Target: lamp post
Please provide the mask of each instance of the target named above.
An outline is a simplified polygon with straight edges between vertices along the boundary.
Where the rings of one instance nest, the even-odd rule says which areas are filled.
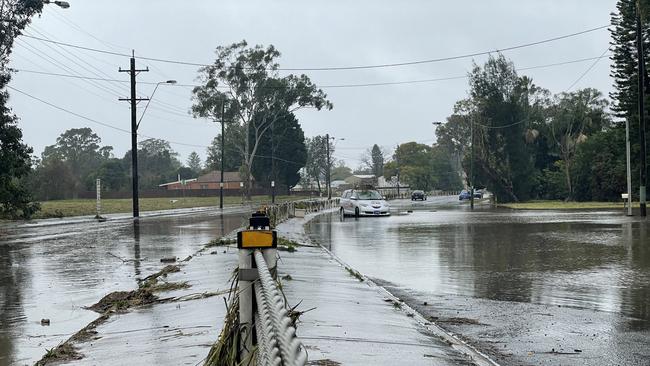
[[[340,140],[342,141],[346,139],[344,138],[340,138],[330,137],[329,134],[326,134],[326,139],[327,165],[326,177],[327,185],[327,192],[328,200],[331,200],[331,166],[330,149],[330,145],[329,141],[331,140],[333,141]]]
[[[140,126],[139,125],[142,120],[155,93],[160,85],[163,84],[173,85],[177,83],[177,81],[175,80],[168,80],[166,81],[158,82],[155,87],[153,91],[146,104],[142,114],[137,123],[136,128]]]
[[[43,4],[54,4],[64,9],[66,9],[70,7],[70,4],[66,1],[59,1],[43,0]]]
[[[432,124],[434,127],[434,142],[433,144],[434,146],[436,142],[437,144],[437,127],[438,127],[443,124],[443,123],[439,121],[434,121],[436,122],[432,122]]]
[[[219,204],[220,209],[223,209],[223,201],[224,179],[224,172],[225,150],[225,100],[222,101],[221,110],[221,152],[220,183],[220,206]]]
[[[135,72],[132,71],[132,94],[130,99],[132,106],[132,144],[131,148],[132,156],[132,180],[133,190],[132,194],[133,208],[133,218],[139,218],[139,198],[138,175],[137,150],[137,133],[139,126],[157,89],[162,84],[176,84],[176,80],[169,80],[157,83],[155,88],[147,102],[142,114],[136,124],[135,121],[135,117],[136,115],[135,106],[137,102],[135,91]],[[131,61],[132,66],[131,70],[135,68],[135,62],[133,57]]]

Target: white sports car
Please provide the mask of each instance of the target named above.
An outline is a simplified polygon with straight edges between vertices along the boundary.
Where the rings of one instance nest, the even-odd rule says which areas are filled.
[[[380,193],[374,190],[346,190],[342,195],[340,201],[341,211],[344,216],[348,216],[349,215],[357,217],[362,216],[390,216],[390,205],[385,200]]]

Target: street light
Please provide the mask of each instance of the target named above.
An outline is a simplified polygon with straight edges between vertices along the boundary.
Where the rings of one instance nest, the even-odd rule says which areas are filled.
[[[43,3],[46,4],[54,4],[64,9],[66,9],[70,7],[70,4],[66,1],[59,1],[43,0]]]
[[[135,90],[135,75],[133,72],[132,77],[132,99],[127,99],[132,102],[132,137],[131,141],[132,145],[131,154],[132,152],[132,172],[133,176],[132,178],[133,190],[132,194],[133,208],[133,217],[135,218],[139,217],[139,198],[138,175],[137,152],[137,132],[140,124],[152,99],[159,85],[164,84],[175,84],[176,80],[169,80],[157,83],[153,92],[148,100],[145,108],[139,120],[135,123],[136,112],[135,107],[136,103]],[[135,67],[135,61],[133,57],[131,60],[131,65],[132,71]]]
[[[327,169],[326,174],[327,186],[327,190],[328,200],[331,200],[331,167],[329,141],[332,140],[334,141],[339,140],[344,142],[345,138],[340,138],[330,137],[329,134],[326,134],[326,140],[327,162]]]
[[[64,9],[70,8],[70,4],[66,1],[57,1],[43,0],[43,4],[54,4]],[[8,18],[0,18],[0,22],[14,23],[18,22],[14,19]]]
[[[437,127],[443,124],[442,122],[436,121],[434,122],[432,122],[432,124],[434,127],[434,145],[437,141],[437,136],[436,131],[437,133]]]
[[[154,96],[156,91],[161,84],[173,85],[177,83],[177,81],[175,80],[168,80],[166,81],[158,82],[155,87],[151,95],[148,100],[146,105],[140,118],[137,123],[136,128],[138,127],[146,112],[150,103]]]

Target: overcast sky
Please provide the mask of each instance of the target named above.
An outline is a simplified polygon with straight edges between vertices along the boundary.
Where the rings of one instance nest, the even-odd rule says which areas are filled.
[[[30,35],[88,47],[128,54],[132,48],[140,56],[203,63],[214,62],[214,48],[246,39],[250,44],[274,45],[282,54],[279,63],[286,68],[331,67],[383,64],[431,59],[506,48],[607,25],[616,0],[530,0],[418,1],[283,0],[269,1],[69,0],[69,10],[46,4],[44,13],[25,32]],[[338,141],[335,157],[356,168],[361,153],[375,143],[389,150],[401,142],[415,141],[431,144],[434,139],[433,121],[443,121],[452,111],[454,102],[467,96],[467,79],[458,78],[450,80],[398,85],[345,88],[323,88],[334,105],[333,111],[305,111],[297,114],[307,136],[328,133],[345,141]],[[11,86],[63,108],[122,129],[130,130],[130,113],[127,102],[118,102],[117,97],[129,97],[128,84],[83,80],[21,72],[14,74]],[[11,67],[19,69],[128,80],[128,74],[118,72],[119,67],[128,68],[129,58],[73,49],[22,37],[15,44]],[[212,122],[189,117],[191,88],[183,86],[160,86],[140,127],[140,134],[192,145],[207,146],[220,128]],[[25,142],[33,147],[37,155],[59,135],[69,128],[90,127],[102,138],[102,144],[114,146],[116,157],[121,157],[131,147],[128,134],[65,113],[12,91],[11,104],[21,121]],[[399,67],[358,70],[305,72],[316,83],[324,86],[446,78],[466,75],[472,66],[472,58]],[[503,52],[519,69],[600,56],[609,47],[609,31],[603,29],[578,36],[540,45]],[[584,61],[560,66],[522,71],[538,85],[556,93],[564,91],[595,62]],[[138,60],[138,68],[150,67],[151,72],[138,75],[138,81],[153,83],[173,78],[181,84],[196,83],[197,67]],[[609,73],[610,59],[600,60],[574,88],[595,87],[606,95],[612,90]],[[184,162],[191,151],[197,151],[204,160],[205,148],[171,144]],[[139,96],[149,96],[154,86],[139,84]],[[486,55],[473,59],[479,64],[485,61]]]

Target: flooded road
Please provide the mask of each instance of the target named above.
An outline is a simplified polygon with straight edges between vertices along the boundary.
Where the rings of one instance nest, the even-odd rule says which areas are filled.
[[[60,224],[55,220],[45,220],[36,224],[1,224],[0,229],[0,366],[32,364],[43,356],[45,352],[70,336],[96,318],[98,314],[81,307],[91,305],[109,292],[137,288],[137,280],[157,271],[165,265],[159,259],[173,257],[182,259],[192,254],[206,243],[239,227],[249,212],[248,208],[228,209],[223,216],[215,210],[188,213],[169,216],[143,217],[136,226],[130,219],[116,219],[105,222],[83,221]],[[50,326],[40,325],[43,318],[50,319]]]
[[[414,212],[385,218],[340,219],[338,215],[323,216],[308,225],[307,231],[311,238],[325,246],[357,270],[418,303],[437,303],[431,314],[450,318],[464,316],[472,319],[456,319],[455,323],[470,322],[475,327],[450,327],[455,331],[475,332],[475,344],[487,340],[486,348],[496,348],[493,344],[503,342],[505,351],[493,351],[499,356],[510,356],[513,364],[547,364],[549,357],[531,357],[531,353],[549,352],[555,356],[565,345],[572,353],[581,353],[581,357],[559,363],[597,364],[585,350],[615,340],[621,349],[608,352],[613,357],[601,359],[602,365],[610,361],[621,364],[650,364],[648,360],[638,363],[650,343],[650,232],[647,222],[637,217],[627,218],[619,211],[560,212],[556,211],[512,211],[479,206],[473,212],[453,198],[432,198],[424,204],[412,204],[407,200],[396,205]],[[591,333],[589,337],[606,334],[606,338],[597,341],[584,339],[570,348],[565,341],[570,335]],[[515,308],[521,308],[522,323],[516,327],[507,327],[508,316],[498,318],[499,314],[516,316]],[[637,352],[637,344],[644,344],[642,355]],[[498,324],[493,331],[483,323]],[[538,320],[526,312],[540,314]],[[502,362],[508,365],[508,357],[503,357]]]

